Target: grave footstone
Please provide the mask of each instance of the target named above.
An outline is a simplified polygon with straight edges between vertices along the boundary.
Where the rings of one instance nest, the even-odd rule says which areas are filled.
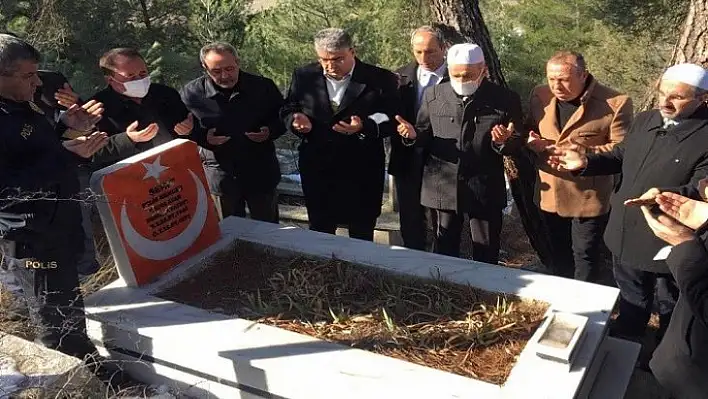
[[[206,178],[196,144],[190,140],[176,139],[174,140],[95,172],[91,179],[91,188],[97,196],[97,205],[120,277],[130,286],[142,286],[153,281],[163,273],[207,248],[220,238],[219,222],[215,207],[211,199]]]

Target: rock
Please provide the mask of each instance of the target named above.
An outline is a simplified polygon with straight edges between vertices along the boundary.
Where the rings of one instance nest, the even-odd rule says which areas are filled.
[[[14,392],[20,389],[23,383],[27,380],[27,376],[19,372],[17,369],[16,361],[12,357],[5,355],[0,355],[0,395]]]
[[[85,397],[89,391],[92,397],[106,397],[106,388],[85,366],[81,360],[41,346],[29,341],[8,334],[0,333],[0,389],[0,397],[27,398]]]
[[[151,394],[150,399],[176,399],[177,397],[171,393],[169,387],[165,385],[161,385],[159,386],[152,386],[150,387],[152,391]]]

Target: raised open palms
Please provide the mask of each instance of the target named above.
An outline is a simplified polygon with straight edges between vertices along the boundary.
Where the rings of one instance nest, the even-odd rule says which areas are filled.
[[[708,203],[691,199],[674,193],[666,192],[657,195],[656,200],[663,212],[675,219],[684,225],[694,230],[698,229],[701,226],[708,220]]]

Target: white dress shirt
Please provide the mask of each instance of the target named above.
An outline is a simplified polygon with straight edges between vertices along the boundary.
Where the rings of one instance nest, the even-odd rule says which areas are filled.
[[[418,104],[420,104],[424,91],[427,87],[435,85],[439,83],[443,78],[445,74],[446,70],[446,65],[444,62],[437,70],[433,71],[429,71],[425,69],[418,65],[417,72],[417,77],[418,85],[417,89],[418,99]]]
[[[331,103],[339,107],[342,99],[351,80],[351,78],[355,66],[353,66],[351,71],[344,77],[340,80],[337,80],[325,74],[328,95]]]
[[[675,120],[667,118],[663,118],[663,129],[667,129],[670,128],[679,124],[679,122]]]

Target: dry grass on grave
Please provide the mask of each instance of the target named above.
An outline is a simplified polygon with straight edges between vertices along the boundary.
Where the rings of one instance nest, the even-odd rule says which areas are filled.
[[[103,228],[99,223],[95,223],[94,226],[96,258],[101,266],[97,272],[89,276],[86,280],[82,282],[81,287],[82,292],[85,297],[99,290],[114,281],[119,277],[113,258],[108,241],[105,235]]]
[[[26,339],[33,340],[36,333],[34,328],[29,321],[24,310],[24,303],[0,284],[0,331],[9,334]]]
[[[235,246],[231,255],[214,262],[198,275],[186,280],[158,295],[163,298],[207,309],[223,312],[311,336],[500,385],[504,383],[519,354],[540,323],[548,305],[544,303],[501,296],[431,278],[427,280],[400,277],[337,260],[320,260],[280,257],[242,243]]]

